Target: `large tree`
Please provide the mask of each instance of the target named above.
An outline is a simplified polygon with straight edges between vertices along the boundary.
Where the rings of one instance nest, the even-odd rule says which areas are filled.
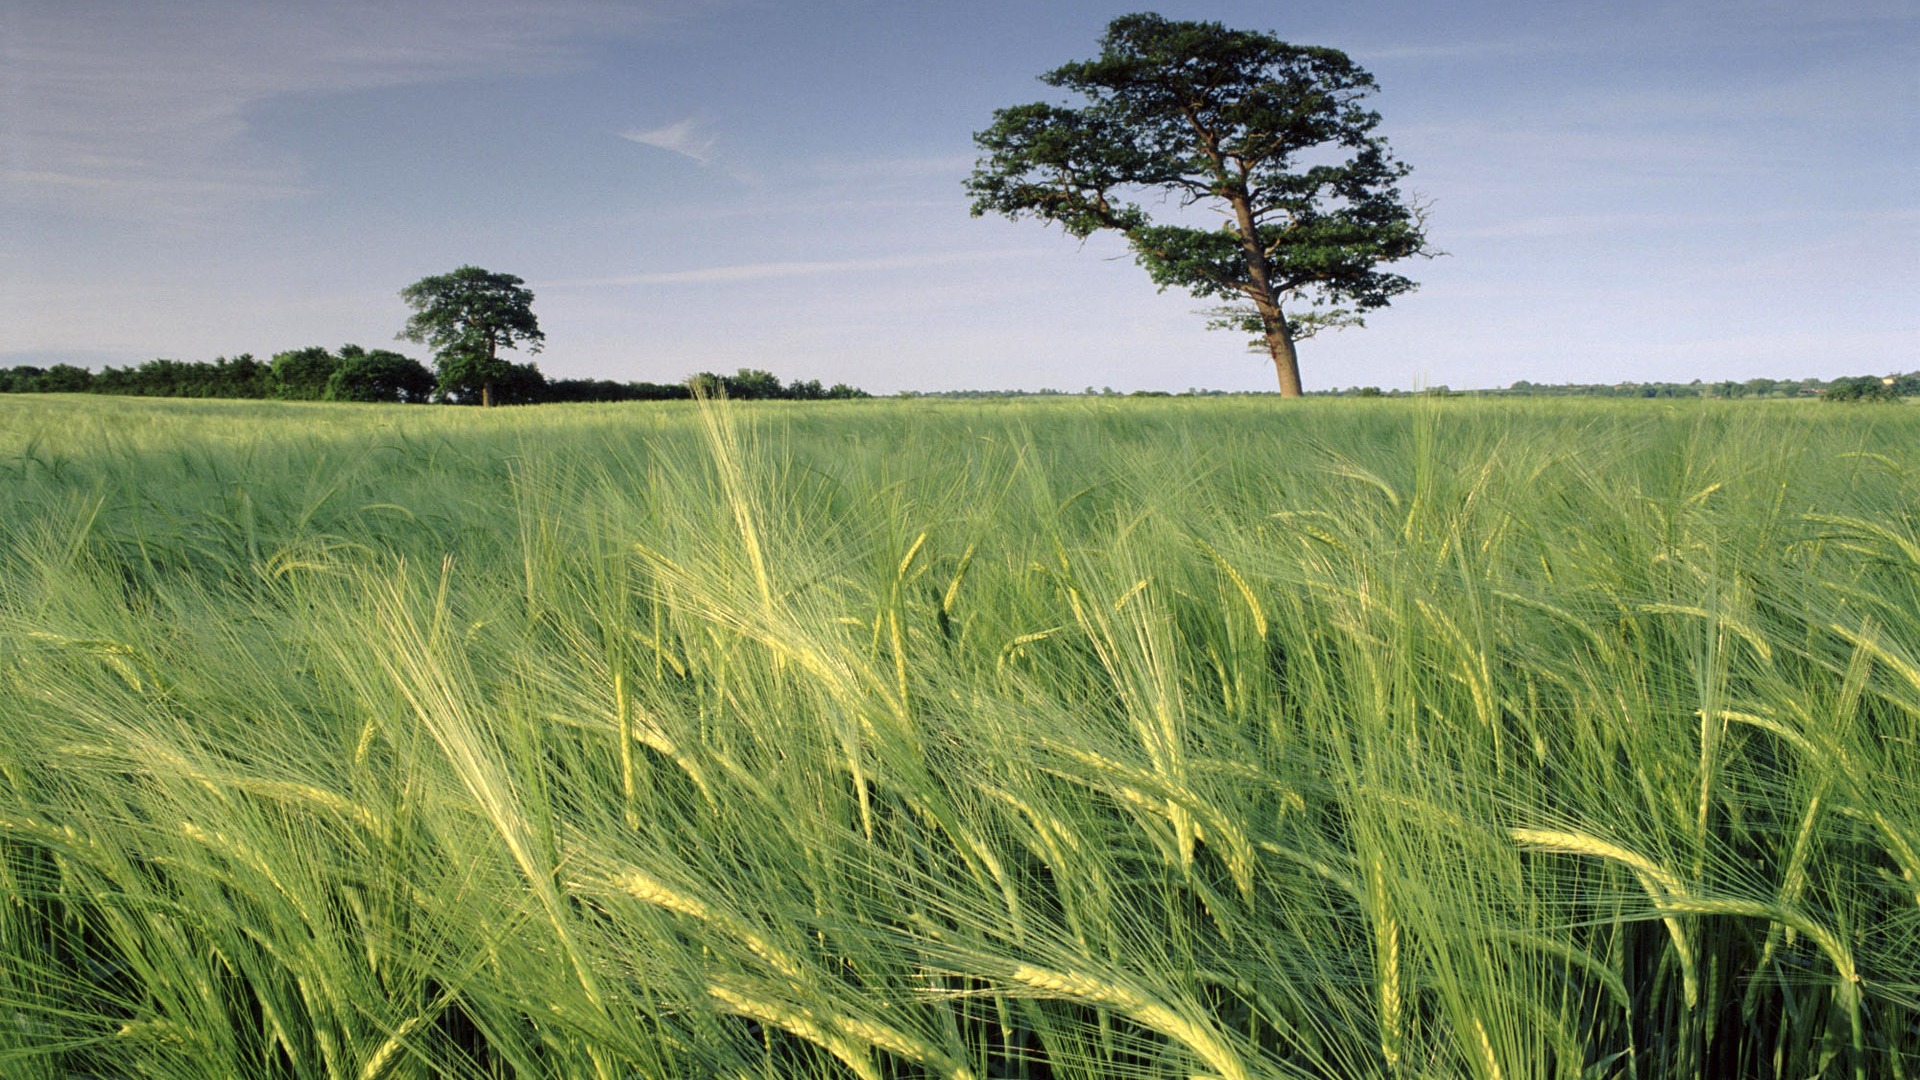
[[[523,381],[514,365],[498,356],[501,350],[524,346],[529,353],[538,353],[545,338],[532,311],[533,293],[514,275],[491,272],[468,265],[443,275],[429,276],[401,290],[401,297],[414,311],[398,338],[429,345],[433,350],[441,394],[478,387],[482,405],[492,405],[494,384]]]
[[[1428,253],[1422,208],[1401,194],[1397,182],[1409,172],[1375,131],[1381,117],[1363,104],[1377,87],[1372,77],[1338,49],[1288,44],[1267,33],[1229,30],[1215,22],[1171,21],[1155,14],[1134,14],[1111,22],[1095,59],[1067,64],[1041,76],[1042,82],[1080,94],[1083,106],[1037,103],[996,110],[992,126],[974,136],[984,154],[967,183],[976,217],[989,212],[1056,223],[1078,238],[1109,229],[1121,234],[1156,284],[1226,301],[1213,324],[1256,333],[1275,364],[1283,396],[1302,393],[1295,343],[1320,328],[1360,323],[1363,312],[1384,306],[1415,284],[1381,265]],[[1171,223],[1151,219],[1140,200],[1171,194],[1181,211]],[[1224,220],[1214,228],[1194,225],[1195,210],[1217,212]]]

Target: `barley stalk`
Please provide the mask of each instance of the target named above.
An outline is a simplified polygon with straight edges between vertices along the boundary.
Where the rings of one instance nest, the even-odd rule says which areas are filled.
[[[1634,872],[1656,907],[1664,911],[1663,900],[1680,892],[1680,885],[1675,877],[1648,859],[1624,848],[1584,834],[1549,830],[1513,829],[1509,834],[1518,842],[1540,850],[1591,856],[1621,863]],[[1663,914],[1662,920],[1668,931],[1681,966],[1685,999],[1689,1010],[1699,1003],[1699,983],[1694,956],[1684,928],[1671,914]]]
[[[1217,1033],[1184,1017],[1174,1010],[1124,986],[1082,974],[1057,971],[1021,963],[1010,972],[1011,980],[1050,996],[1096,1006],[1111,1007],[1143,1026],[1186,1046],[1226,1080],[1252,1080],[1244,1064]]]

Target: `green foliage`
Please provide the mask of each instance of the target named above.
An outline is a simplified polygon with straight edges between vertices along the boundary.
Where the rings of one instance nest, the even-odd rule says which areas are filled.
[[[488,390],[481,369],[445,362],[439,377],[419,362],[395,352],[347,344],[333,354],[316,346],[277,354],[271,365],[259,365],[247,356],[214,364],[158,360],[128,370],[109,368],[97,377],[86,369],[60,363],[44,370],[32,365],[0,370],[0,393],[65,393],[89,391],[127,396],[273,398],[296,400],[423,403],[433,400],[469,404],[482,401]],[[533,365],[502,362],[486,369],[494,372],[493,401],[512,404],[688,400],[698,385],[710,396],[725,395],[736,399],[839,400],[871,397],[867,392],[844,383],[823,386],[819,380],[797,380],[784,385],[771,373],[745,368],[732,377],[703,373],[677,383],[623,382],[600,379],[546,379]]]
[[[523,347],[536,354],[545,340],[532,309],[534,295],[517,276],[464,265],[446,274],[426,277],[403,289],[399,295],[414,312],[398,336],[402,339],[426,344],[434,350],[439,393],[455,400],[493,404],[492,393],[497,383],[506,401],[529,401],[537,398],[538,372],[532,365],[514,365],[498,357],[500,350]]]
[[[639,401],[684,400],[693,397],[690,389],[686,383],[617,382],[612,380],[578,379],[549,379],[542,396],[542,401],[576,403]]]
[[[349,344],[336,354],[317,346],[279,353],[265,365],[247,354],[210,363],[156,359],[131,368],[106,367],[98,376],[72,365],[55,365],[44,372],[36,368],[0,369],[0,392],[28,393],[89,392],[128,396],[248,399],[275,398],[286,400],[424,401],[433,390],[433,377],[419,362],[382,349],[371,352]]]
[[[763,370],[742,368],[734,375],[721,378],[727,397],[739,400],[769,400],[781,397],[784,389],[781,380],[771,373]],[[703,380],[712,378],[703,374]]]
[[[212,363],[180,361],[160,358],[126,369],[106,367],[89,381],[86,388],[96,393],[159,397],[256,399],[272,396],[275,385],[271,368],[247,353],[232,358],[218,357]]]
[[[498,358],[492,359],[468,353],[441,353],[436,366],[435,396],[447,403],[465,405],[503,405],[532,404],[542,401],[546,380],[534,363],[517,364]]]
[[[1897,401],[1901,395],[1891,381],[1872,376],[1859,376],[1836,379],[1819,393],[1822,400],[1840,402],[1886,402]]]
[[[340,350],[338,366],[330,376],[323,395],[326,400],[360,402],[390,402],[423,403],[431,399],[437,384],[434,374],[418,361],[388,350],[367,351],[355,345],[346,345]]]
[[[686,385],[693,395],[708,398],[723,397],[733,400],[841,400],[871,397],[867,392],[843,383],[824,388],[818,380],[796,380],[784,386],[778,377],[764,370],[741,368],[734,375],[725,376],[710,372],[700,372],[688,378]]]
[[[342,358],[324,348],[315,346],[276,354],[271,362],[271,372],[274,385],[272,396],[290,400],[320,400],[326,397],[330,381],[342,365]]]
[[[1682,398],[1747,399],[1784,399],[1818,397],[1852,400],[1856,392],[1871,400],[1886,400],[1885,390],[1891,390],[1891,397],[1920,396],[1920,371],[1883,377],[1844,377],[1830,381],[1814,378],[1756,378],[1743,381],[1726,380],[1709,383],[1696,378],[1688,382],[1624,382],[1608,384],[1543,384],[1521,379],[1504,388],[1472,391],[1483,396],[1516,397],[1598,397],[1660,399]]]
[[[1139,399],[1120,396],[967,403],[733,404],[495,411],[112,399],[0,399],[0,1071],[8,1076],[997,1078],[1907,1076],[1920,1042],[1920,471],[1920,412],[1579,401]]]
[[[0,393],[70,393],[85,392],[91,388],[93,376],[89,370],[69,364],[59,363],[43,369],[36,366],[24,365],[9,369],[0,369]]]
[[[1282,392],[1298,393],[1290,342],[1325,327],[1359,324],[1361,313],[1382,307],[1415,284],[1381,265],[1428,253],[1422,210],[1402,196],[1397,183],[1408,173],[1375,130],[1381,118],[1363,104],[1377,87],[1371,76],[1336,49],[1292,45],[1266,34],[1139,13],[1112,21],[1095,60],[1065,64],[1041,79],[1082,96],[1083,107],[1038,103],[997,110],[992,125],[974,136],[984,154],[967,184],[976,217],[989,212],[1053,223],[1079,238],[1107,229],[1120,233],[1156,284],[1228,301],[1211,324],[1256,332],[1281,364]],[[1225,218],[1217,228],[1154,221],[1141,200],[1169,196],[1181,208],[1200,206]],[[1304,305],[1291,321],[1282,308]]]
[[[64,392],[78,392],[91,388],[92,376],[88,370],[69,364],[54,364],[47,369],[38,381],[43,392],[59,393]]]

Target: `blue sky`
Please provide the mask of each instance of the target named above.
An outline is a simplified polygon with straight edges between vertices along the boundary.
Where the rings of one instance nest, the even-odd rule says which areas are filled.
[[[1156,290],[1110,236],[1079,243],[1033,223],[970,218],[962,184],[993,108],[1059,96],[1034,76],[1091,54],[1108,19],[1144,8],[1344,49],[1379,79],[1383,130],[1431,208],[1431,238],[1448,256],[1405,267],[1423,287],[1354,329],[1302,344],[1308,387],[1827,376],[1920,369],[1920,13],[1912,0],[1444,3],[1392,0],[1135,4],[830,0],[0,0],[0,363],[122,364],[354,343],[387,347],[407,316],[398,289],[467,262],[526,278],[549,343],[537,360],[549,375],[672,381],[695,371],[753,367],[883,391],[976,388],[1271,389],[1273,369],[1234,334],[1205,331],[1200,300]]]

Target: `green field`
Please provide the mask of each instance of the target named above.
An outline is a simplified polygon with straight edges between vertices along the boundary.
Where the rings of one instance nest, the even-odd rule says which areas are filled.
[[[481,409],[0,397],[0,1076],[19,1077],[1059,1078],[1920,1077],[1920,408],[1807,403],[1169,400],[668,404]]]

